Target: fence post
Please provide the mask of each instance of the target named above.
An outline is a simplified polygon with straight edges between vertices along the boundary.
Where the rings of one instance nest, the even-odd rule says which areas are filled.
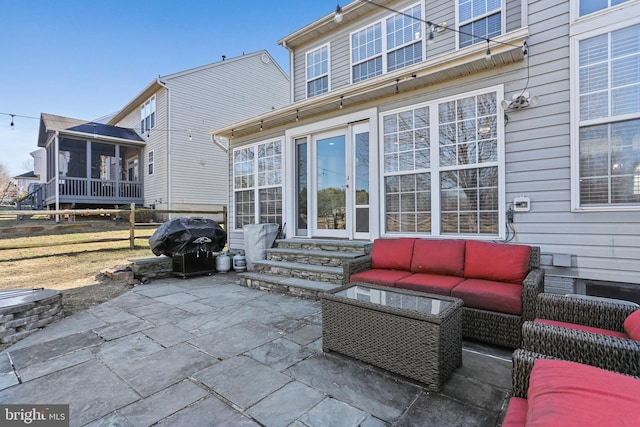
[[[129,228],[130,234],[129,238],[130,242],[130,249],[134,249],[135,247],[135,203],[131,203],[130,206],[130,211]]]

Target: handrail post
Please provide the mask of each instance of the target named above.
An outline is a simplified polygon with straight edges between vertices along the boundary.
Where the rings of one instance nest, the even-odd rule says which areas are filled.
[[[130,203],[130,207],[129,230],[130,249],[134,249],[135,247],[135,203]]]

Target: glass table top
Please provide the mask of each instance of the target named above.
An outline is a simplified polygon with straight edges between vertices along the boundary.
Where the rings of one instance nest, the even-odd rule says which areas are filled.
[[[439,315],[448,309],[453,305],[452,301],[435,298],[428,295],[416,295],[400,292],[392,288],[386,289],[381,289],[369,287],[365,285],[354,285],[333,294],[334,295],[360,301],[378,304],[393,308],[411,310],[435,315]]]

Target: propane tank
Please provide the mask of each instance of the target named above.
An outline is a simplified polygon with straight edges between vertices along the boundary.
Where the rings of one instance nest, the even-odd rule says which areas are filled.
[[[216,257],[216,268],[217,272],[224,273],[228,272],[231,268],[231,260],[227,253],[225,252],[226,253],[222,253]]]
[[[247,267],[246,262],[246,257],[243,255],[236,254],[233,259],[233,269],[237,272],[242,272],[246,271]]]

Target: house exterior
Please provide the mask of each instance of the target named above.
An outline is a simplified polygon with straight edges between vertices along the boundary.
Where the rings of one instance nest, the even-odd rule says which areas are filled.
[[[29,196],[26,204],[21,203],[20,208],[26,209],[48,207],[52,209],[65,209],[103,207],[111,207],[133,203],[140,204],[143,200],[143,186],[140,177],[140,163],[144,150],[144,141],[139,135],[130,129],[49,114],[41,113],[38,146],[46,151],[45,176],[37,192]]]
[[[144,205],[167,210],[199,210],[220,211],[227,205],[228,191],[227,141],[212,139],[209,133],[211,126],[221,126],[285,106],[290,102],[289,77],[265,50],[253,53],[222,60],[208,65],[156,78],[106,123],[110,125],[133,129],[144,139],[144,147],[139,178],[144,182]]]
[[[499,1],[357,0],[343,6],[341,23],[329,14],[278,41],[290,52],[292,104],[212,131],[216,137],[230,138],[230,247],[243,247],[242,227],[248,223],[275,222],[283,224],[287,237],[358,239],[370,240],[383,237],[460,238],[540,245],[548,292],[572,293],[639,295],[640,275],[640,0],[503,0]]]

